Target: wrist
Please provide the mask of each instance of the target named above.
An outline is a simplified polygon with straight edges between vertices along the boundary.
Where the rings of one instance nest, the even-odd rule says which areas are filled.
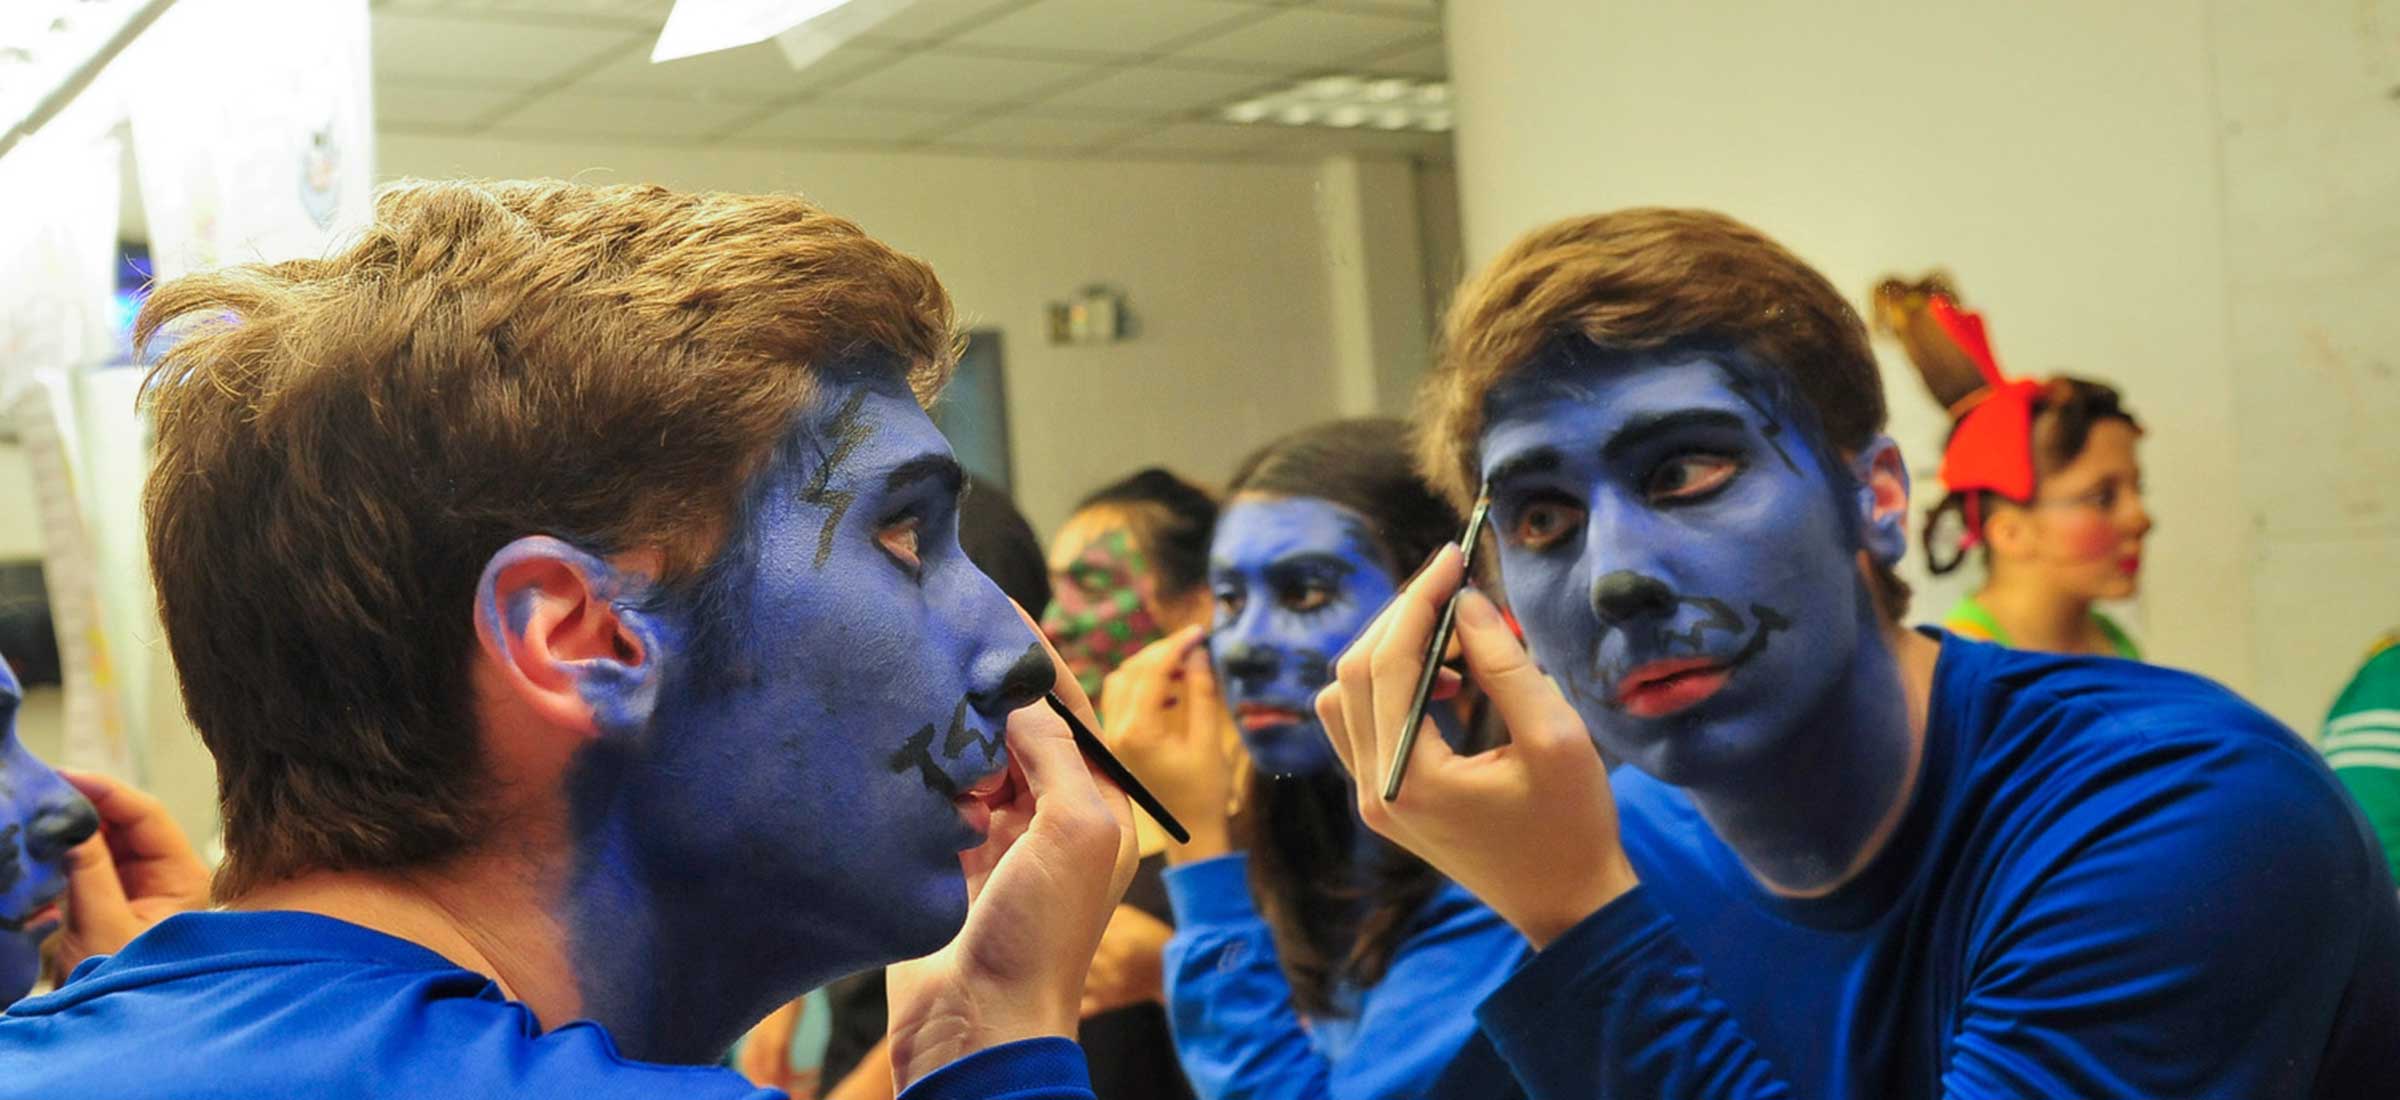
[[[1549,891],[1502,915],[1538,950],[1545,949],[1563,935],[1639,885],[1639,879],[1628,861],[1618,852],[1600,862],[1577,888]]]
[[[1181,865],[1227,855],[1235,850],[1232,843],[1230,822],[1222,814],[1199,817],[1180,817],[1191,837],[1190,841],[1179,844],[1169,843],[1163,852],[1169,865]]]
[[[912,1010],[893,1005],[887,1037],[896,1090],[900,1090],[947,1065],[986,1049],[1024,1040],[1046,1037],[1076,1038],[1081,1005],[1080,995],[1069,1000],[1062,1012],[1022,1003],[1046,998],[989,997],[990,1004],[980,1004],[972,997],[937,998]]]

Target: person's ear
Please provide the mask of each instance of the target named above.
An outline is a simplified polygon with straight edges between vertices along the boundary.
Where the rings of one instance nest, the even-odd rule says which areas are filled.
[[[1995,557],[2005,560],[2024,559],[2033,552],[2035,540],[2035,517],[2032,510],[1992,497],[1983,520],[1984,540]]]
[[[527,536],[507,544],[488,561],[476,591],[476,623],[485,659],[494,663],[502,689],[554,726],[594,736],[623,734],[646,727],[655,705],[659,678],[656,625],[635,601],[648,579],[626,573],[604,559],[549,536]]]
[[[1878,434],[1852,458],[1851,471],[1857,486],[1856,500],[1862,549],[1878,565],[1893,566],[1904,556],[1907,547],[1910,486],[1909,473],[1897,444],[1889,436]]]

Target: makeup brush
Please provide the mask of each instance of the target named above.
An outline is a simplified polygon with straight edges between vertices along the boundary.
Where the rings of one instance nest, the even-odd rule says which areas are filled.
[[[1045,695],[1049,707],[1067,723],[1077,746],[1139,807],[1151,817],[1178,843],[1188,843],[1191,838],[1188,832],[1163,805],[1072,711],[1054,691]]]
[[[1460,586],[1445,603],[1424,659],[1422,673],[1401,731],[1395,755],[1383,784],[1382,799],[1388,803],[1397,797],[1435,686],[1443,655],[1454,632],[1457,600],[1471,581],[1474,558],[1489,511],[1489,487],[1488,482],[1480,488],[1461,541],[1462,557],[1462,576]]]

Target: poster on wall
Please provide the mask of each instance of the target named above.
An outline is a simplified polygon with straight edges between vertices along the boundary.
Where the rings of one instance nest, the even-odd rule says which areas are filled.
[[[372,191],[372,128],[367,0],[181,0],[117,63],[129,77],[127,102],[139,189],[146,212],[155,274],[161,279],[231,263],[318,256],[368,223]]]
[[[64,372],[44,370],[35,374],[19,391],[8,412],[16,426],[34,482],[35,514],[44,551],[43,577],[59,667],[70,672],[62,677],[64,693],[61,763],[139,779],[138,760],[124,720],[100,591],[99,562],[73,456],[78,452],[69,384]]]

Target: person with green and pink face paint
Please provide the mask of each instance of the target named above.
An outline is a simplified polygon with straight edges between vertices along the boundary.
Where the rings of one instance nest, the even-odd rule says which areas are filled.
[[[1051,601],[1042,616],[1042,627],[1091,697],[1097,700],[1104,677],[1138,651],[1168,634],[1208,620],[1209,602],[1204,575],[1209,538],[1220,508],[1210,492],[1164,469],[1152,466],[1086,494],[1050,541]]]

